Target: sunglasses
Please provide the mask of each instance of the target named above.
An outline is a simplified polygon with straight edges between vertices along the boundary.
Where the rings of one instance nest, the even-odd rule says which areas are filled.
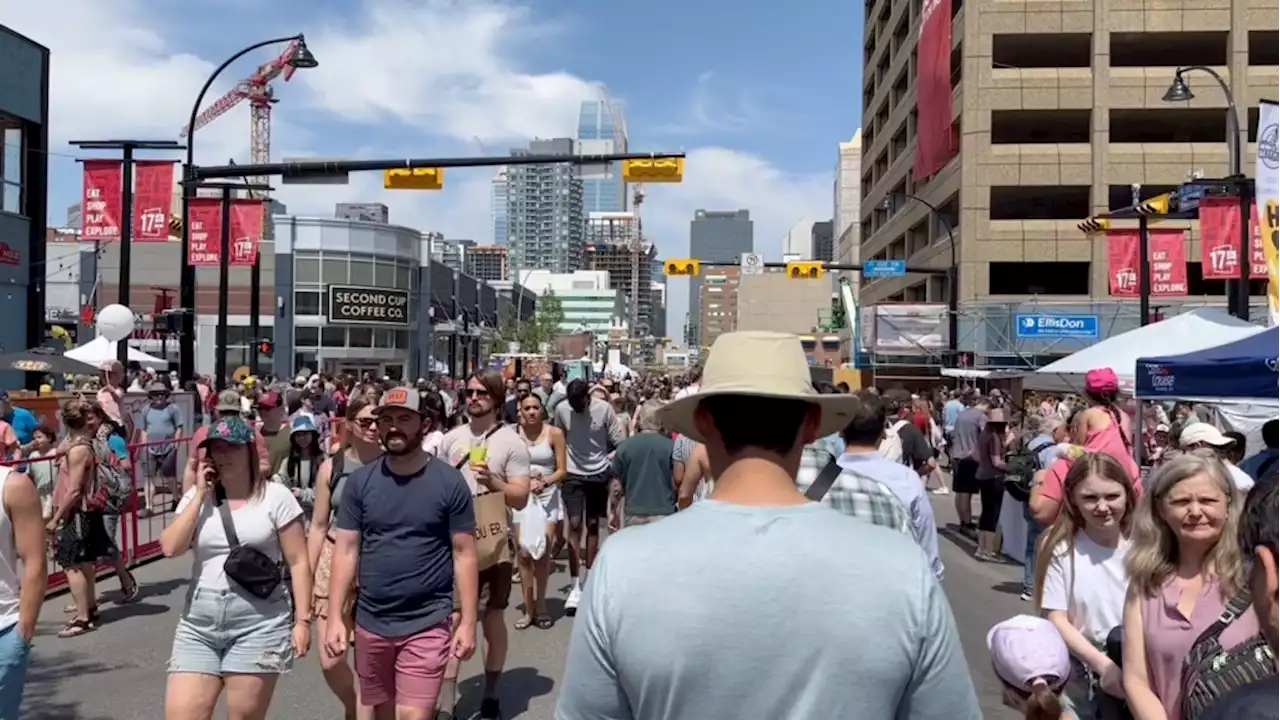
[[[377,422],[376,418],[361,417],[363,418],[358,418],[354,421],[357,426],[362,429],[368,429],[374,427]]]
[[[464,391],[465,397],[472,398],[486,396],[490,395],[487,390],[479,389],[473,389],[469,388]]]

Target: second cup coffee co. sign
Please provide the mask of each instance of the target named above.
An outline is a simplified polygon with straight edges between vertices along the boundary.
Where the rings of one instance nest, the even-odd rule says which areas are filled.
[[[333,323],[402,325],[409,325],[409,291],[342,285],[328,285],[328,320]]]

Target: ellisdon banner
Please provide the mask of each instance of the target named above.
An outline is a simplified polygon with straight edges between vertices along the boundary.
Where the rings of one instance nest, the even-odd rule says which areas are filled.
[[[404,290],[390,290],[381,288],[341,285],[328,285],[328,320],[332,323],[359,324],[375,324],[405,326],[409,325],[409,292]]]

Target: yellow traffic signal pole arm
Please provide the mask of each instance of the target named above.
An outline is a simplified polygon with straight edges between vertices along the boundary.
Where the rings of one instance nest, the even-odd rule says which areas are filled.
[[[762,267],[784,269],[791,265],[801,264],[806,265],[819,265],[824,272],[841,271],[862,271],[863,267],[862,263],[845,264],[814,261],[797,261],[792,263],[782,262],[763,262]],[[945,268],[925,268],[908,266],[904,272],[908,274],[947,275],[950,271]],[[694,259],[689,259],[700,268],[740,267],[740,263],[702,261]],[[687,261],[674,259],[663,262],[685,262]]]
[[[680,160],[679,167],[683,167],[684,152],[659,152],[655,153],[626,153],[579,155],[481,156],[473,157],[322,161],[316,160],[258,164],[192,167],[188,176],[193,180],[236,178],[244,176],[263,177],[304,178],[327,174],[408,169],[511,166],[516,165],[592,165],[605,163],[635,161]]]

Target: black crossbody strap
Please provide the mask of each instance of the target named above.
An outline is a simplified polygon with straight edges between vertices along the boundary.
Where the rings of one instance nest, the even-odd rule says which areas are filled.
[[[820,472],[814,482],[805,492],[805,498],[815,502],[821,501],[828,492],[842,471],[842,469],[833,457]]]
[[[217,508],[230,549],[234,549],[240,546],[240,542],[235,528],[229,505],[225,500],[225,490],[218,484],[215,488],[215,504]]]
[[[499,422],[482,436],[481,441],[482,446],[495,433],[503,427],[503,423]],[[460,470],[469,463],[469,456],[465,456],[455,464],[455,468]]]
[[[1251,591],[1247,588],[1241,588],[1227,603],[1223,611],[1216,621],[1205,630],[1193,644],[1191,648],[1195,648],[1207,640],[1217,640],[1221,633],[1230,625],[1247,611],[1252,602]]]

